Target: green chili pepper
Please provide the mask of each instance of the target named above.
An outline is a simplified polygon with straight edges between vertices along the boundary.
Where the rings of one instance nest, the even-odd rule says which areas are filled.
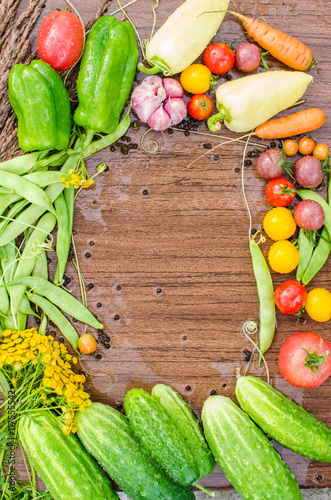
[[[121,114],[132,88],[138,60],[138,51],[133,27],[125,22],[118,21],[112,16],[108,15],[100,18],[92,27],[87,38],[77,81],[77,92],[79,100],[79,105],[74,114],[75,123],[87,129],[109,134],[115,131],[118,126]]]
[[[69,143],[71,128],[71,114],[69,96],[61,79],[54,69],[46,63],[40,60],[31,62],[28,66],[21,64],[15,65],[9,74],[9,99],[18,119],[18,139],[20,148],[24,151],[59,150],[67,149]]]
[[[271,345],[275,333],[276,319],[273,284],[269,269],[265,259],[257,243],[252,240],[251,239],[249,244],[252,260],[254,274],[256,281],[257,289],[260,305],[260,326],[259,330],[260,346],[260,350],[263,355]]]

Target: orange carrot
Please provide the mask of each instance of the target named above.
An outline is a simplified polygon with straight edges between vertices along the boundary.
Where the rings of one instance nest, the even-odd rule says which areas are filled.
[[[274,57],[293,69],[301,71],[305,71],[316,65],[316,64],[311,51],[307,46],[295,38],[271,27],[263,22],[237,13],[232,11],[228,11],[242,21],[244,27],[252,38],[262,47],[268,51]]]
[[[298,135],[312,131],[320,127],[325,123],[326,117],[324,112],[318,108],[312,108],[303,110],[283,118],[267,121],[256,128],[254,134],[260,138],[271,139],[283,138]]]

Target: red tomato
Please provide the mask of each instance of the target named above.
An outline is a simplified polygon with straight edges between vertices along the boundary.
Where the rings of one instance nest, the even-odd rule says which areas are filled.
[[[204,94],[197,94],[192,96],[188,104],[188,112],[191,116],[197,120],[203,120],[207,118],[211,115],[213,105],[210,98]]]
[[[223,43],[216,43],[209,46],[204,52],[203,61],[214,74],[224,74],[231,70],[234,64],[235,60],[235,55],[231,48],[227,44]]]
[[[324,338],[312,332],[299,332],[288,337],[283,344],[280,349],[278,361],[280,372],[284,379],[292,385],[297,387],[308,388],[313,388],[322,384],[331,374],[331,344]]]
[[[38,35],[37,46],[40,59],[49,64],[57,71],[62,71],[71,68],[79,59],[83,50],[85,37],[84,28],[79,18],[71,12],[63,10],[48,14],[42,23]]]
[[[266,192],[267,198],[270,204],[276,207],[282,207],[287,206],[294,200],[295,196],[295,188],[294,184],[285,178],[280,177],[272,180],[266,185]]]
[[[293,280],[289,280],[277,287],[274,293],[274,300],[276,305],[280,311],[286,314],[293,314],[297,313],[301,309],[302,309],[307,299],[307,293],[303,285],[298,282]]]

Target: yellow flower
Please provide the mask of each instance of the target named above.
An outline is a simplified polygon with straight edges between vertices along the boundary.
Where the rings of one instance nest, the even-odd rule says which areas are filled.
[[[48,378],[44,378],[43,380],[43,384],[47,387],[51,387],[51,384],[52,380]]]
[[[42,393],[41,396],[42,399],[45,400],[47,399],[47,395],[44,393]]]

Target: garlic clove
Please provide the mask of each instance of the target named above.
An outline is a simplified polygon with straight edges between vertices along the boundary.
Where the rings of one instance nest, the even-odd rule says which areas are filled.
[[[176,80],[172,78],[164,78],[163,81],[163,86],[165,90],[166,96],[166,97],[179,98],[183,97],[184,93],[183,88],[180,83]]]
[[[169,127],[171,123],[171,119],[168,113],[164,110],[163,106],[161,106],[152,114],[147,122],[150,128],[157,131],[161,131],[165,130]]]
[[[169,97],[166,101],[164,107],[164,109],[170,117],[171,121],[170,126],[179,124],[187,115],[187,108],[185,103],[183,99],[181,98],[171,98]]]

